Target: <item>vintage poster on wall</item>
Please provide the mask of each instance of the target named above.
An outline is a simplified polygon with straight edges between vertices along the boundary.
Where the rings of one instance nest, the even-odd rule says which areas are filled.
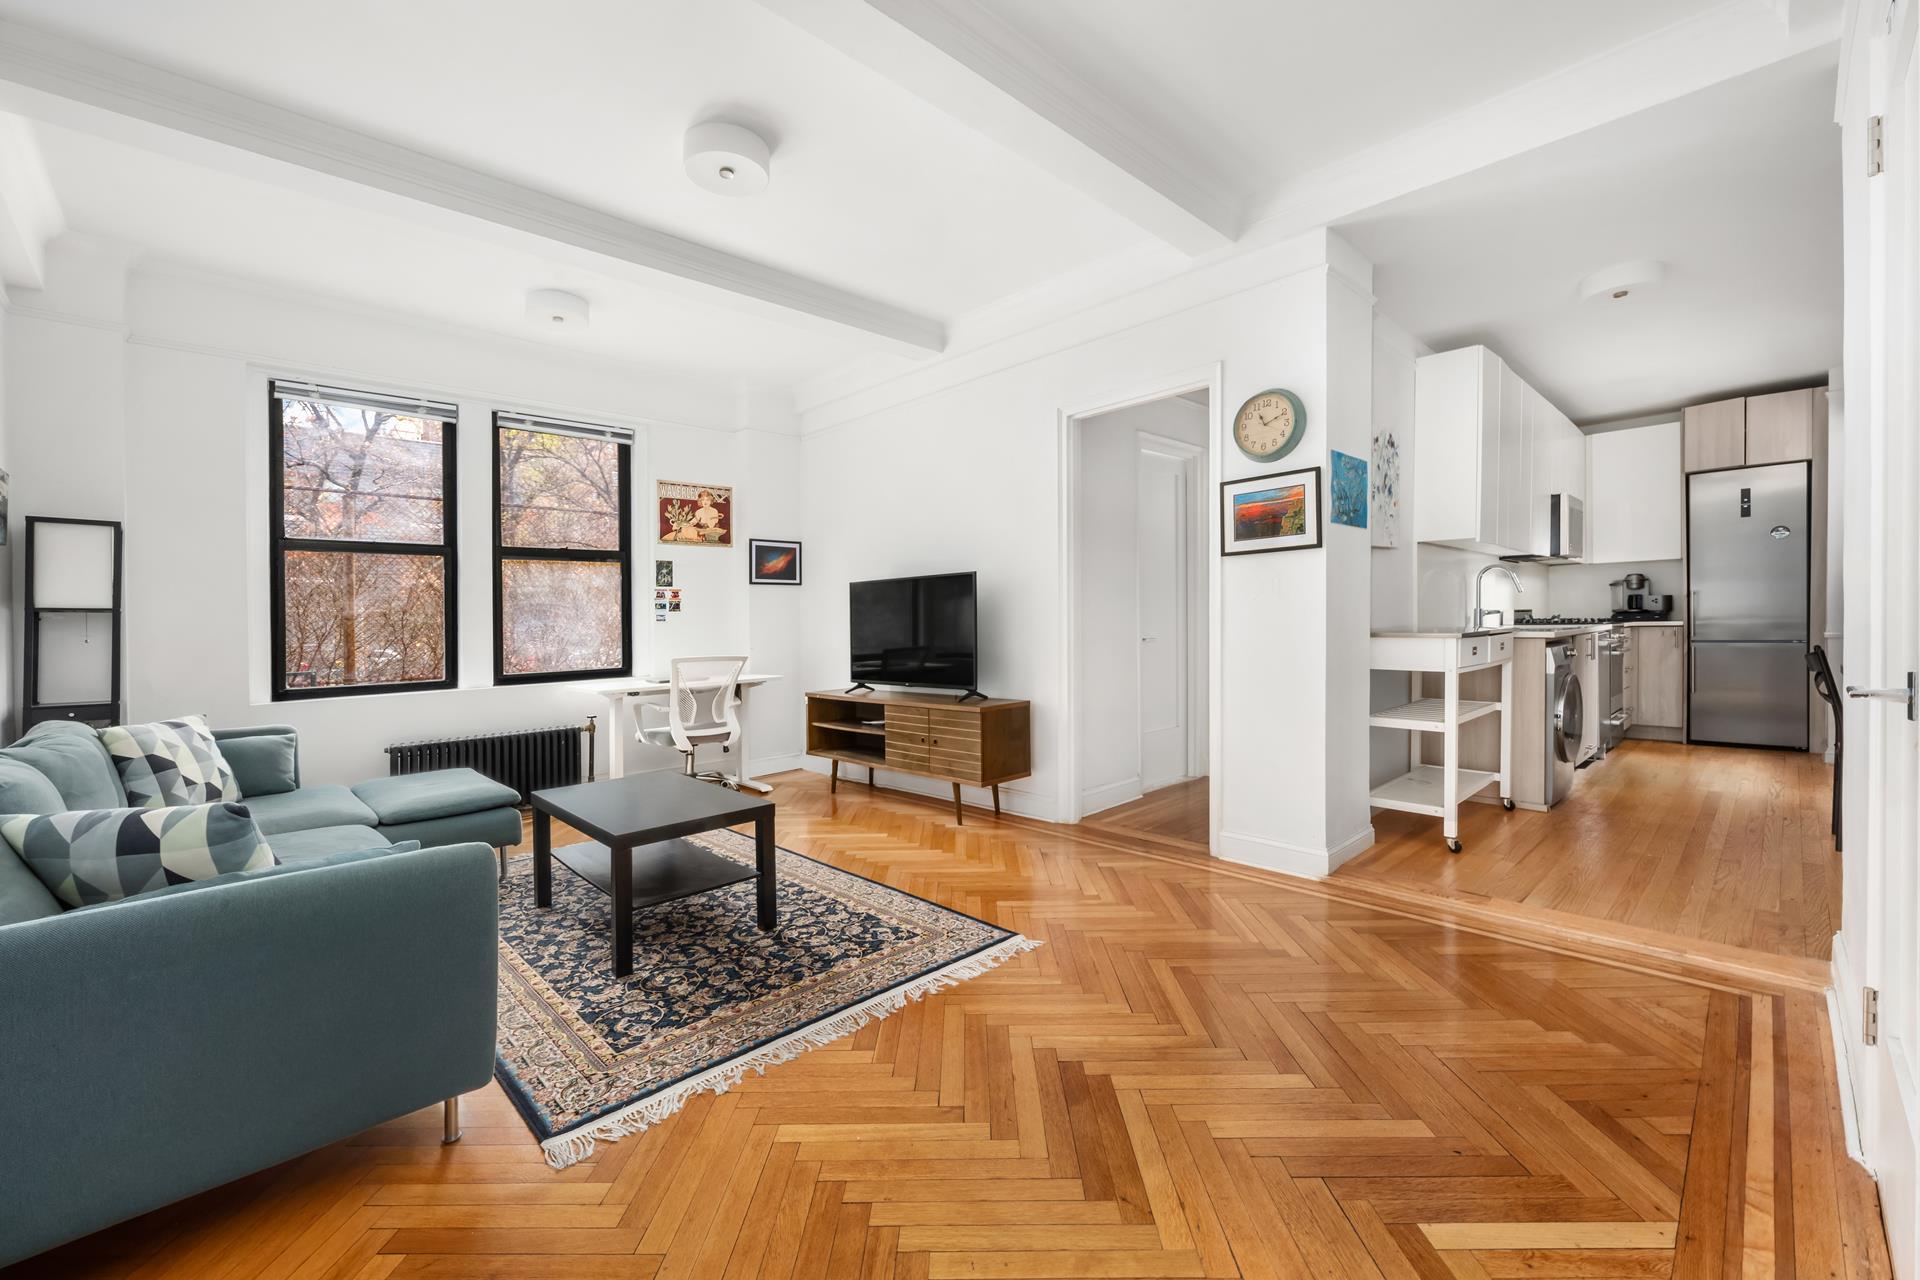
[[[1399,521],[1400,449],[1392,428],[1376,431],[1373,440],[1373,453],[1371,473],[1371,546],[1391,549],[1399,544]]]
[[[665,481],[658,481],[658,539],[661,544],[731,547],[732,543],[732,492],[730,486]]]

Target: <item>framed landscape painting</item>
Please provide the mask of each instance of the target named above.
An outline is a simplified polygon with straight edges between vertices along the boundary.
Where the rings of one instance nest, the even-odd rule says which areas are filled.
[[[749,555],[750,581],[755,584],[801,585],[801,544],[796,541],[749,539]]]
[[[1322,545],[1322,520],[1319,466],[1221,482],[1222,555],[1231,555],[1313,548]]]

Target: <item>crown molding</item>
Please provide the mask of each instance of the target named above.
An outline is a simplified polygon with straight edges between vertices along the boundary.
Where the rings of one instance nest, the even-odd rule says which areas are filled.
[[[59,234],[68,224],[33,132],[33,127],[18,116],[0,113],[0,288],[45,289],[47,282],[47,242]]]
[[[1102,204],[1156,238],[1191,257],[1217,250],[1236,240],[1241,221],[1240,197],[1215,175],[1200,171],[1157,129],[1072,74],[1046,50],[971,0],[758,0],[761,5]]]
[[[482,172],[17,22],[0,20],[0,81],[144,124],[450,213],[472,225],[569,248],[597,260],[642,268],[654,282],[692,288],[693,295],[713,302],[716,291],[730,302],[790,322],[797,320],[854,329],[914,352],[942,351],[947,339],[942,321],[743,258]],[[250,175],[285,181],[284,172],[249,168]],[[98,120],[82,118],[79,127],[98,126]]]

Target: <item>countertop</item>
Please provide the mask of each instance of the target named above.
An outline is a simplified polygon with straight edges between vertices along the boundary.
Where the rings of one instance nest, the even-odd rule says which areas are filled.
[[[1630,628],[1657,627],[1682,627],[1686,622],[1682,619],[1668,619],[1666,620],[1654,620],[1630,621],[1618,624]]]
[[[1522,624],[1514,629],[1515,636],[1520,639],[1554,639],[1609,630],[1611,624],[1572,624],[1557,626],[1530,626]]]
[[[1459,639],[1474,636],[1507,634],[1512,633],[1513,629],[1505,626],[1478,630],[1376,630],[1371,632],[1372,638],[1383,639]]]

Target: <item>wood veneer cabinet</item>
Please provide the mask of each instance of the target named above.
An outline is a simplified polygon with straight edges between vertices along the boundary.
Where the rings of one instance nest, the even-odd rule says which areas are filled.
[[[979,699],[959,703],[951,696],[886,691],[853,693],[822,691],[807,694],[807,753],[832,761],[831,790],[836,791],[840,764],[865,766],[870,787],[877,768],[952,782],[956,822],[964,822],[961,787],[967,785],[990,788],[996,817],[1000,812],[1000,784],[1031,776],[1030,703],[1019,699]]]
[[[1743,396],[1689,407],[1683,411],[1683,436],[1684,470],[1688,473],[1743,466],[1746,462],[1746,428],[1747,400]]]

